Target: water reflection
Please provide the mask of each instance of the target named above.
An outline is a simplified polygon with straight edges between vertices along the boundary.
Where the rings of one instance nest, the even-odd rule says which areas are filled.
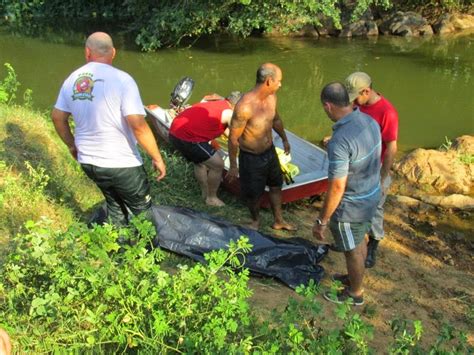
[[[343,79],[352,72],[358,70],[367,71],[373,77],[374,87],[393,102],[400,114],[400,142],[403,150],[419,146],[439,146],[446,136],[452,138],[461,134],[474,134],[474,100],[472,100],[474,59],[474,33],[467,36],[412,38],[386,37],[327,39],[251,38],[243,41],[219,36],[198,42],[193,48],[171,49],[146,54],[131,49],[125,40],[117,38],[118,53],[115,65],[131,74],[138,82],[143,99],[147,103],[167,104],[173,86],[184,76],[190,76],[197,82],[191,101],[197,101],[204,95],[211,92],[226,94],[233,90],[246,91],[254,86],[256,68],[263,62],[270,61],[280,65],[283,70],[283,86],[278,95],[280,112],[288,128],[307,139],[316,142],[331,132],[331,123],[322,109],[319,100],[320,89],[328,82]],[[76,44],[72,46],[33,39],[0,35],[0,63],[9,62],[14,66],[23,85],[22,90],[28,87],[33,89],[34,101],[43,109],[50,107],[54,102],[60,85],[69,73],[84,62],[82,46]]]

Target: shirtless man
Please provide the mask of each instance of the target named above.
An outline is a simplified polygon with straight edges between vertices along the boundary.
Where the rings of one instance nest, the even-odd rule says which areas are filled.
[[[274,218],[273,229],[297,230],[294,226],[285,222],[282,215],[281,200],[281,189],[283,181],[279,162],[272,139],[272,129],[274,129],[282,139],[285,153],[289,155],[290,147],[284,129],[283,123],[276,109],[277,100],[276,93],[281,86],[282,72],[279,67],[271,63],[265,63],[259,67],[257,72],[256,85],[253,89],[244,95],[235,107],[230,126],[229,143],[229,150],[230,168],[227,175],[227,180],[232,181],[240,174],[241,197],[245,200],[250,212],[252,220],[250,227],[254,229],[259,229],[259,200],[267,184],[270,188],[269,197]],[[237,152],[240,147],[239,166],[237,168]]]

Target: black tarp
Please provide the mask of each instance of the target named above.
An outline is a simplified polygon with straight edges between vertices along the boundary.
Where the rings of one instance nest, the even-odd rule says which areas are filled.
[[[322,279],[325,270],[318,264],[328,251],[327,246],[317,246],[301,238],[293,238],[289,241],[276,238],[245,227],[235,225],[223,219],[187,208],[163,206],[153,206],[152,212],[157,223],[157,237],[154,242],[160,247],[191,258],[200,262],[205,262],[203,255],[213,250],[220,249],[227,249],[231,240],[237,241],[242,235],[246,235],[253,246],[252,251],[246,254],[245,265],[251,272],[276,278],[293,289],[301,284],[306,284],[312,279],[317,283]]]
[[[159,206],[153,205],[151,210],[157,233],[153,243],[160,247],[203,263],[205,262],[204,254],[219,249],[227,249],[230,241],[236,241],[243,235],[247,236],[253,249],[245,256],[245,265],[252,273],[275,278],[293,289],[302,284],[306,285],[312,279],[318,284],[324,275],[324,269],[318,264],[328,252],[328,247],[323,245],[315,245],[305,239],[296,237],[284,240],[267,235],[251,229],[233,224],[221,218],[187,208],[181,207]],[[106,219],[106,207],[102,206],[91,219],[90,223],[102,224]]]

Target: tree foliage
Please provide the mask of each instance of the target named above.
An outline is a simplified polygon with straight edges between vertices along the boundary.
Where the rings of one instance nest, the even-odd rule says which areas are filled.
[[[0,10],[8,25],[13,29],[29,34],[36,34],[48,27],[58,26],[62,19],[69,23],[82,21],[113,22],[117,29],[125,30],[134,36],[138,45],[147,52],[162,47],[181,45],[183,39],[196,39],[203,35],[225,33],[245,37],[254,32],[269,32],[276,28],[282,32],[296,31],[307,24],[318,26],[323,19],[332,21],[336,27],[340,27],[341,5],[345,1],[333,0],[275,0],[270,2],[263,0],[164,0],[157,2],[138,0],[125,0],[84,2],[52,0],[31,0],[27,1],[3,0]],[[358,1],[353,14],[359,16],[372,6],[381,6],[385,8],[390,5],[390,0],[365,0]]]

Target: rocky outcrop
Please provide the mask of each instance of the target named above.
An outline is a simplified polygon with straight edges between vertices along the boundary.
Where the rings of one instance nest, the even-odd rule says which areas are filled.
[[[399,162],[394,165],[394,170],[401,176],[411,183],[416,185],[419,189],[439,194],[456,194],[469,195],[473,193],[474,170],[474,163],[471,161],[474,153],[474,136],[463,136],[456,139],[452,146],[445,151],[437,150],[417,149],[407,155]]]
[[[342,37],[365,36],[377,36],[379,33],[378,27],[375,21],[371,20],[360,20],[355,22],[354,22],[344,26],[339,36]]]
[[[440,35],[449,34],[455,32],[474,28],[474,15],[466,14],[443,14],[433,26],[434,31]]]
[[[433,30],[427,20],[420,15],[414,12],[404,12],[398,11],[390,16],[384,21],[380,24],[379,29],[381,33],[386,34],[401,36],[420,36],[431,35],[433,34]]]

